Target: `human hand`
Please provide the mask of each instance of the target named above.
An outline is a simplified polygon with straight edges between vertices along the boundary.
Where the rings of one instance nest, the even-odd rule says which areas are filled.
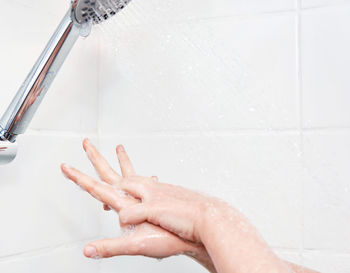
[[[93,242],[86,246],[84,253],[87,257],[94,258],[104,258],[121,255],[141,255],[156,258],[163,258],[180,254],[184,254],[193,258],[203,265],[211,272],[216,272],[212,262],[204,246],[181,238],[159,226],[146,222],[133,226],[121,224],[127,231],[124,236],[112,239],[105,239]],[[104,203],[104,207],[107,211],[110,207],[117,212],[140,203],[140,199],[135,198],[122,191],[120,185],[134,181],[144,181],[144,183],[158,183],[156,177],[151,178],[136,176],[134,169],[122,145],[117,147],[117,153],[122,173],[122,176],[115,172],[92,144],[89,140],[84,140],[83,146],[91,162],[99,175],[102,182],[96,180],[65,164],[61,166],[63,173],[70,179],[80,186],[94,197]]]

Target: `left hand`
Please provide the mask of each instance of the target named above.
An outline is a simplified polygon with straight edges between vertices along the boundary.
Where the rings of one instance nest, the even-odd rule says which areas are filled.
[[[121,226],[128,229],[124,236],[119,237],[112,239],[105,239],[93,242],[86,246],[84,252],[85,256],[92,258],[104,258],[122,255],[141,255],[156,258],[163,258],[175,255],[184,254],[190,256],[208,268],[212,272],[216,272],[210,258],[203,245],[187,241],[167,231],[160,227],[146,222],[133,226]],[[140,203],[140,200],[133,197],[119,190],[117,186],[121,183],[127,183],[122,181],[131,177],[136,177],[135,171],[127,154],[122,146],[117,146],[117,153],[121,169],[122,176],[115,172],[87,138],[83,143],[83,147],[87,154],[89,159],[99,175],[102,182],[98,181],[75,169],[65,164],[61,166],[62,172],[71,180],[80,186],[98,200],[104,203],[105,209],[110,208],[119,213],[122,209],[127,208]],[[156,183],[157,179],[155,176],[151,178],[142,178]]]

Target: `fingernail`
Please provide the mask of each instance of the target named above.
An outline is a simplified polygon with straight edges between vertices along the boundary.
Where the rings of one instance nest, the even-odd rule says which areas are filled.
[[[121,152],[125,152],[125,149],[123,145],[120,145],[119,148],[120,153]]]
[[[155,182],[158,182],[159,180],[160,179],[156,176],[152,176],[152,180]]]
[[[98,258],[97,252],[95,247],[91,246],[87,246],[85,249],[85,255],[90,258]]]
[[[91,143],[90,139],[86,138],[85,137],[84,141],[85,145],[84,145],[83,144],[84,149],[86,148],[84,147],[86,144],[86,146],[90,146],[91,144]]]
[[[68,170],[70,169],[70,166],[67,164],[65,163],[62,165],[63,169]]]

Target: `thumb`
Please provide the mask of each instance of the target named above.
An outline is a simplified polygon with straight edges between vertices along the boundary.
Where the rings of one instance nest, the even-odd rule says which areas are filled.
[[[109,239],[104,239],[93,242],[88,244],[84,249],[84,255],[88,258],[97,259],[115,257],[113,256],[128,255],[134,255],[131,250],[132,250],[130,246],[131,246],[130,242],[127,241],[131,240],[127,237],[117,237],[119,238]]]
[[[140,255],[141,248],[136,244],[132,240],[132,236],[124,236],[111,239],[104,239],[100,240],[90,243],[86,246],[84,250],[84,254],[86,257],[94,259],[107,258],[124,255]]]

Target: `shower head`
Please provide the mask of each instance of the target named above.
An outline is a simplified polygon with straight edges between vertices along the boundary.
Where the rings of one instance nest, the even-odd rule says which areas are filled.
[[[89,36],[92,24],[99,24],[113,16],[125,7],[131,0],[71,0],[71,4],[67,13],[64,17],[42,53],[0,120],[0,164],[8,163],[15,158],[16,150],[9,144],[15,142],[18,135],[24,133],[32,119],[41,102],[58,72],[75,43],[79,36]]]
[[[77,0],[79,1],[74,1],[72,6],[74,10],[75,17],[78,23],[82,24],[91,21],[95,24],[98,24],[108,19],[113,16],[125,7],[131,0]]]

